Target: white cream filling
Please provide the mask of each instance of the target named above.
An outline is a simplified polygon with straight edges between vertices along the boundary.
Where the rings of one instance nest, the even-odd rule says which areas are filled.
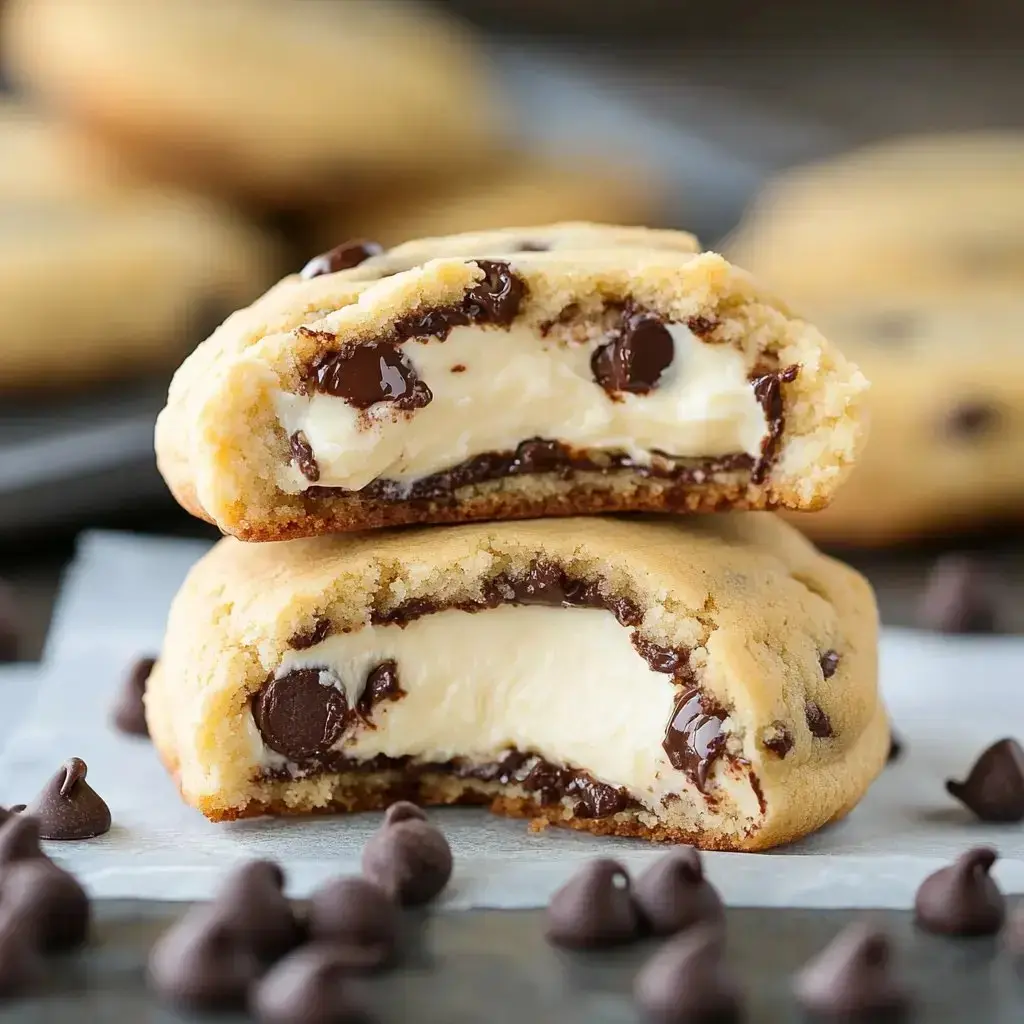
[[[639,464],[649,464],[653,449],[678,457],[706,458],[742,452],[757,457],[767,428],[765,415],[752,390],[745,355],[730,345],[704,343],[683,324],[668,324],[674,343],[674,359],[650,393],[609,396],[592,376],[591,357],[604,338],[579,343],[548,336],[518,323],[508,330],[471,326],[454,328],[447,339],[411,339],[398,347],[434,396],[429,404],[410,413],[399,413],[386,401],[360,412],[336,396],[319,393],[304,396],[281,392],[277,399],[277,414],[287,436],[302,430],[321,470],[318,484],[357,490],[379,477],[410,483],[486,452],[514,450],[521,441],[534,437],[559,440],[574,447],[623,451]],[[293,463],[281,469],[280,486],[293,493],[312,486]]]

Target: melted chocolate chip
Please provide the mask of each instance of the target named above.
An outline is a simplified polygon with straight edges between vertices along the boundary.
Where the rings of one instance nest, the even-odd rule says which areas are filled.
[[[817,703],[809,700],[805,706],[805,712],[808,729],[815,738],[829,738],[833,736],[833,730],[829,718]]]
[[[14,915],[28,919],[34,927],[36,943],[46,952],[62,952],[84,945],[88,935],[91,913],[87,894],[75,878],[45,857],[16,862],[6,868],[0,878],[0,914],[5,922]]]
[[[452,873],[453,861],[451,850],[442,832],[421,816],[415,817],[399,806],[387,814],[384,823],[365,844],[362,855],[362,869],[365,877],[382,888],[392,899],[404,905],[419,905],[432,900],[446,885]]]
[[[369,672],[357,704],[358,713],[366,723],[370,721],[375,706],[380,703],[397,701],[406,694],[400,686],[397,669],[397,663],[392,659],[379,664]]]
[[[432,393],[395,345],[383,342],[355,345],[322,357],[315,366],[315,386],[319,391],[339,397],[357,409],[366,409],[380,402],[388,402],[398,409],[409,411],[424,407],[432,401]]]
[[[663,374],[672,363],[675,353],[674,341],[662,317],[657,314],[629,309],[624,310],[622,322],[610,341],[596,349],[591,361],[591,368],[595,381],[611,395],[627,392],[635,394],[646,394],[655,388]]]
[[[782,384],[792,382],[798,375],[799,367],[794,365],[781,370],[766,373],[756,378],[753,382],[754,393],[764,412],[767,424],[767,432],[761,446],[761,454],[751,472],[751,482],[757,484],[763,483],[773,462],[784,431],[785,423]]]
[[[577,817],[591,819],[607,817],[627,809],[633,802],[625,790],[598,781],[585,771],[555,766],[539,757],[520,783],[525,791],[536,796],[541,805],[554,805],[566,797],[574,800],[573,812]]]
[[[719,923],[724,921],[724,905],[716,889],[706,880],[700,855],[695,849],[684,847],[668,854],[653,863],[636,881],[633,887],[633,897],[648,933],[660,936],[675,934],[702,923]]]
[[[699,337],[704,337],[712,333],[719,325],[719,321],[715,318],[698,315],[691,317],[686,321],[686,325],[691,332]]]
[[[1024,822],[1024,750],[1016,740],[1007,737],[988,747],[978,758],[964,782],[946,781],[946,790],[984,821],[999,822]]]
[[[943,431],[945,435],[955,440],[971,441],[991,433],[999,427],[1002,417],[1000,409],[992,404],[978,400],[963,402],[953,407],[943,421]]]
[[[775,723],[773,735],[763,741],[764,747],[781,759],[785,758],[794,745],[794,738],[790,730],[782,723]]]
[[[376,967],[392,959],[397,945],[400,919],[397,907],[384,890],[368,880],[357,877],[341,877],[332,880],[319,887],[310,897],[307,921],[308,934],[312,941],[349,946],[375,953]]]
[[[116,728],[127,735],[148,736],[148,727],[145,716],[144,697],[146,684],[156,662],[154,657],[144,657],[137,660],[132,666],[124,681],[122,688],[113,708],[112,721]]]
[[[953,864],[930,875],[920,884],[915,899],[915,918],[918,925],[927,931],[948,935],[971,936],[996,934],[1002,926],[1005,916],[1005,900],[996,883],[989,873],[997,858],[996,852],[986,846],[969,850],[958,858]]]
[[[322,642],[330,635],[332,628],[330,620],[320,617],[309,630],[295,633],[289,640],[289,646],[294,649],[299,650],[307,649],[317,645]]]
[[[996,605],[984,567],[974,559],[966,555],[950,554],[937,559],[929,577],[919,610],[919,619],[923,627],[946,633],[992,633],[997,628],[997,614]]]
[[[312,448],[304,432],[300,430],[293,433],[290,438],[290,447],[293,459],[304,477],[313,484],[320,480],[320,470]]]
[[[819,661],[823,676],[826,680],[832,677],[835,673],[839,665],[840,657],[838,653],[834,650],[828,650],[821,655]]]
[[[634,648],[655,672],[677,675],[687,670],[688,666],[689,653],[683,649],[666,647],[656,644],[638,633],[633,633],[631,641]]]
[[[301,277],[306,280],[356,267],[369,258],[380,255],[384,249],[377,243],[359,239],[347,241],[326,252],[315,257],[306,264],[300,273]]]
[[[69,758],[26,809],[25,814],[34,817],[39,824],[41,838],[55,840],[75,840],[91,838],[105,834],[111,827],[111,814],[108,806],[86,781],[87,767],[83,759]]]
[[[692,688],[683,692],[677,700],[662,745],[673,767],[686,773],[697,788],[703,792],[712,764],[724,751],[725,736],[721,728],[726,716],[723,712],[705,703],[706,699],[698,689]]]
[[[270,678],[253,698],[251,704],[253,719],[267,746],[293,760],[298,761],[326,752],[340,737],[345,727],[348,710],[346,698],[333,674],[328,669],[309,668],[292,670],[277,678]]]
[[[640,920],[631,895],[629,874],[622,865],[611,859],[601,858],[584,864],[552,897],[547,910],[546,938],[553,944],[571,948],[592,948],[618,945],[634,941],[640,935]]]

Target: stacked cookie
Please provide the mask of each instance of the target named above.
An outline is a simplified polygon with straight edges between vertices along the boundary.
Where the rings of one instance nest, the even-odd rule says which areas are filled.
[[[890,739],[876,684],[876,613],[871,589],[854,571],[824,557],[780,519],[754,509],[823,507],[848,472],[859,449],[865,380],[822,336],[729,263],[681,233],[567,224],[413,241],[384,252],[362,243],[339,246],[228,319],[178,370],[157,427],[157,462],[182,506],[231,534],[195,567],[173,604],[162,657],[147,683],[149,733],[186,799],[210,818],[378,808],[401,796],[432,804],[485,803],[497,811],[600,833],[689,842],[706,848],[759,849],[801,836],[851,809],[885,760]],[[717,514],[610,517],[607,512]]]

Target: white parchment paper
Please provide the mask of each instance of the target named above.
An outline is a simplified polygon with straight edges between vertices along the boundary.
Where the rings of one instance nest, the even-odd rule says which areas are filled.
[[[207,898],[231,863],[257,856],[277,858],[286,868],[291,894],[301,897],[332,874],[357,870],[361,846],[380,818],[375,815],[212,824],[182,803],[147,741],[120,736],[108,726],[108,710],[127,666],[137,654],[159,650],[168,603],[203,544],[101,533],[84,536],[59,603],[35,700],[7,738],[0,760],[0,803],[25,802],[68,756],[82,756],[89,764],[89,780],[110,804],[115,824],[108,836],[81,843],[49,844],[49,852],[77,873],[97,897]],[[888,769],[848,819],[788,848],[769,854],[709,854],[706,861],[710,875],[731,905],[825,907],[909,907],[918,881],[971,844],[989,843],[1001,852],[996,874],[1007,892],[1024,892],[1024,827],[981,825],[944,793],[943,779],[964,773],[982,746],[1006,734],[1024,734],[1024,638],[953,639],[889,629],[882,643],[883,686],[896,726],[907,747],[903,759]],[[455,873],[444,906],[524,907],[542,905],[580,860],[600,854],[617,856],[632,868],[640,868],[662,851],[639,841],[600,839],[553,828],[535,835],[522,822],[497,819],[477,809],[446,809],[433,815],[448,835],[456,855]]]

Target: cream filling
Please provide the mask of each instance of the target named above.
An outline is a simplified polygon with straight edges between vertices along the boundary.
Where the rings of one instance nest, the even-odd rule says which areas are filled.
[[[661,744],[677,698],[672,676],[654,672],[631,645],[630,634],[607,610],[506,605],[473,613],[453,609],[430,613],[403,626],[382,625],[334,635],[308,650],[287,652],[276,676],[298,668],[328,668],[344,690],[350,708],[357,702],[368,673],[382,661],[395,660],[403,698],[374,705],[371,728],[356,726],[332,748],[356,759],[409,756],[425,762],[444,762],[457,757],[480,763],[496,762],[510,747],[540,756],[557,765],[586,770],[599,781],[625,790],[644,804],[658,809],[666,796],[695,790],[686,774],[672,767]],[[253,725],[256,760],[268,767],[280,767],[285,759],[267,748]],[[718,760],[711,771],[717,789],[733,789]],[[739,799],[750,804],[750,786],[742,779]],[[324,671],[321,681],[330,686],[333,676]]]
[[[674,358],[652,392],[611,397],[592,377],[591,358],[603,337],[581,343],[548,336],[520,323],[507,330],[469,326],[453,329],[447,339],[411,339],[398,347],[434,396],[428,406],[403,414],[384,401],[360,412],[339,397],[317,392],[307,396],[281,392],[277,399],[277,414],[287,436],[302,430],[321,470],[318,485],[358,490],[378,477],[409,482],[450,468],[480,453],[514,450],[521,441],[535,437],[559,440],[573,447],[622,451],[640,465],[650,464],[653,449],[678,457],[706,458],[743,452],[757,458],[768,425],[753,391],[744,354],[730,345],[705,343],[681,323],[667,325],[674,341]],[[293,463],[281,468],[280,486],[294,493],[312,486]]]

